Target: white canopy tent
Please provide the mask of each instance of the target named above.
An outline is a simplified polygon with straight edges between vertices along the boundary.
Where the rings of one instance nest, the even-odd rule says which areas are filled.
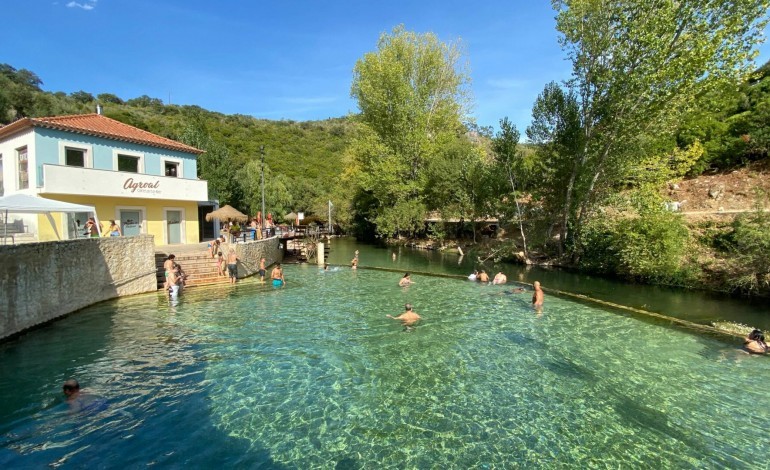
[[[97,223],[97,230],[100,226],[96,215],[95,208],[91,206],[68,203],[25,194],[14,194],[0,198],[0,211],[5,213],[3,228],[4,243],[7,235],[8,213],[27,213],[46,214],[46,215],[56,234],[57,238],[61,239],[51,213],[77,213],[81,212],[92,213]]]

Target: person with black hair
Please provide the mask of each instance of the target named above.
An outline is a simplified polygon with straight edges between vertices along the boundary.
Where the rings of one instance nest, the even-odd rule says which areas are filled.
[[[406,273],[399,282],[399,286],[402,287],[406,287],[414,283],[411,279],[410,273]]]
[[[63,383],[62,389],[65,396],[71,412],[98,411],[105,409],[107,407],[107,403],[105,399],[92,395],[86,393],[81,391],[78,381],[74,379],[69,379]]]
[[[770,349],[765,341],[765,338],[762,331],[757,329],[753,329],[748,335],[744,341],[744,349],[753,354],[766,354]]]

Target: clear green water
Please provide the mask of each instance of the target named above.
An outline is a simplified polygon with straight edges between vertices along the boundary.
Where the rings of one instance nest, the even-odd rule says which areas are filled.
[[[741,353],[735,345],[550,296],[540,317],[530,309],[527,295],[501,295],[503,288],[438,277],[416,276],[413,287],[398,288],[398,273],[361,269],[323,273],[313,266],[291,266],[286,269],[287,287],[278,289],[248,281],[233,287],[189,290],[177,306],[154,294],[99,304],[0,347],[0,464],[5,468],[83,467],[300,468],[591,468],[745,468],[765,464],[770,451],[770,394],[767,390],[770,360]],[[61,397],[60,382],[75,375],[88,390],[109,400],[109,409],[97,413],[70,415]],[[410,333],[384,315],[400,313],[405,302],[412,302],[424,320]]]

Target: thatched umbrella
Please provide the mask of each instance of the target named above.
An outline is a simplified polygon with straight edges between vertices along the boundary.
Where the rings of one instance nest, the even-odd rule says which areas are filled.
[[[234,208],[229,205],[226,205],[206,215],[206,221],[210,221],[214,219],[219,219],[220,221],[229,222],[233,221],[238,222],[244,222],[248,221],[248,216],[240,212]]]
[[[286,221],[295,222],[297,218],[297,214],[293,212],[290,212],[290,213],[284,216],[283,220]]]

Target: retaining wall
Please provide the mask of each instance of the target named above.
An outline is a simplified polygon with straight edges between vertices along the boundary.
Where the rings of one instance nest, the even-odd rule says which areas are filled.
[[[248,277],[258,273],[261,258],[265,258],[266,262],[266,266],[282,262],[284,254],[285,248],[282,241],[277,237],[273,237],[266,239],[258,240],[235,244],[229,246],[234,248],[239,259],[238,266],[238,278]]]
[[[26,244],[11,246],[0,246],[0,340],[29,328],[104,300],[156,290],[153,237],[148,234],[143,236],[95,238]]]

